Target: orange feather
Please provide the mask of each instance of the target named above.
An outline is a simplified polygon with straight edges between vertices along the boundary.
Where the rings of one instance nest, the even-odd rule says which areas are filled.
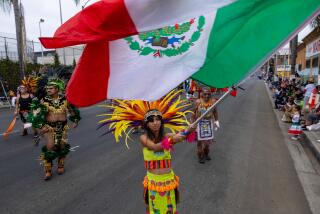
[[[14,116],[13,120],[12,120],[7,129],[3,134],[3,137],[6,137],[4,138],[8,137],[8,136],[13,130],[16,123],[16,116]]]

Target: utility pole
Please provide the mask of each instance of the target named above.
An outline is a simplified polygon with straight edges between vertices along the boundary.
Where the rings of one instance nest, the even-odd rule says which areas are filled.
[[[61,26],[63,22],[62,13],[61,0],[59,0],[60,14],[60,18]],[[66,61],[65,48],[63,48],[63,59],[64,65],[66,65]]]
[[[45,22],[44,21],[44,19],[40,18],[39,23],[39,31],[40,37],[42,37],[41,28],[41,23]],[[42,44],[40,44],[41,46],[41,58],[42,64],[44,64],[43,61],[44,54],[43,53],[43,48]]]
[[[8,53],[8,49],[7,44],[6,37],[4,37],[4,41],[5,49],[6,60],[9,60]]]

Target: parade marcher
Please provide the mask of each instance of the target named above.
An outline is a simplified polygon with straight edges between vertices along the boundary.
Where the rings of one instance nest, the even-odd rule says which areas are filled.
[[[30,110],[30,106],[32,102],[33,96],[28,90],[26,85],[20,85],[18,88],[16,103],[15,116],[20,115],[20,118],[23,124],[23,130],[21,135],[24,136],[28,134],[27,127],[28,129],[28,125],[27,118]]]
[[[76,128],[80,119],[80,111],[77,109],[67,101],[64,95],[62,95],[64,88],[64,81],[59,79],[52,79],[48,81],[46,89],[47,91],[47,96],[40,100],[34,100],[31,106],[31,114],[29,115],[29,119],[32,123],[33,127],[39,129],[41,134],[43,134],[47,142],[45,146],[42,149],[41,159],[43,160],[45,175],[44,179],[47,180],[52,177],[52,168],[54,159],[58,158],[58,168],[57,170],[58,174],[63,174],[65,170],[64,168],[65,158],[70,150],[70,145],[68,144],[67,133],[68,128],[67,119],[67,114],[70,113],[69,120],[73,122],[73,128]]]
[[[216,129],[220,127],[217,110],[215,107],[211,112],[206,115],[198,124],[197,127],[197,153],[199,161],[199,163],[205,163],[205,160],[211,160],[211,157],[209,155],[210,150],[209,148],[211,143],[212,145],[214,138],[214,129]],[[202,93],[202,94],[201,98],[197,100],[195,104],[194,115],[193,119],[194,121],[207,111],[207,109],[213,105],[216,101],[212,96],[210,89],[205,88]]]
[[[118,103],[114,106],[105,105],[108,109],[112,109],[114,113],[106,114],[108,118],[101,121],[101,127],[109,124],[110,132],[114,133],[116,141],[119,141],[119,137],[124,133],[126,137],[126,143],[135,126],[142,126],[146,132],[140,136],[140,141],[142,148],[144,159],[144,163],[147,173],[143,181],[144,191],[144,199],[146,204],[147,214],[169,213],[173,214],[177,214],[177,203],[179,200],[178,188],[180,179],[176,176],[171,168],[171,156],[170,151],[173,145],[184,140],[189,136],[193,129],[189,126],[186,130],[183,130],[187,123],[186,119],[186,115],[189,111],[184,109],[189,106],[186,101],[179,98],[179,92],[171,92],[161,100],[152,102],[140,101],[128,101],[114,100]],[[169,129],[173,133],[168,133],[164,130]]]
[[[22,80],[22,84],[17,88],[17,98],[12,90],[11,92],[10,90],[9,94],[12,98],[11,103],[12,101],[12,106],[15,107],[14,116],[14,117],[6,131],[4,132],[4,136],[7,137],[13,130],[16,123],[17,117],[19,115],[21,120],[23,124],[23,130],[21,135],[24,136],[28,134],[27,130],[31,125],[27,120],[28,115],[30,111],[30,106],[32,102],[33,97],[32,90],[37,84],[37,79],[33,77],[29,77]],[[37,142],[38,136],[37,131],[33,128],[34,134],[34,142]]]

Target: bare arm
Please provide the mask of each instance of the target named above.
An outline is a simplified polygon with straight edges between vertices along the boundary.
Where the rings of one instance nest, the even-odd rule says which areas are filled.
[[[163,149],[161,143],[159,143],[157,144],[152,141],[148,139],[146,135],[141,135],[140,138],[140,142],[142,145],[142,146],[154,151],[158,152],[163,151]]]
[[[199,106],[201,102],[200,99],[198,99],[194,102],[194,106],[193,111],[194,113],[191,117],[191,121],[192,123],[195,122],[198,117],[197,111]]]
[[[218,121],[218,112],[216,107],[214,107],[213,112],[213,116],[215,121]],[[217,100],[215,99],[213,99],[213,103],[214,105]]]
[[[218,113],[217,108],[214,108],[213,111],[213,116],[215,121],[218,121]]]
[[[69,119],[71,121],[74,123],[73,127],[75,128],[80,120],[81,120],[80,112],[78,108],[77,108],[73,105],[69,103],[68,102],[68,106],[67,106],[69,114],[70,114]]]
[[[171,133],[170,133],[165,136],[170,137],[171,137],[172,141],[173,145],[174,144],[184,141],[186,137],[180,133],[175,134]]]

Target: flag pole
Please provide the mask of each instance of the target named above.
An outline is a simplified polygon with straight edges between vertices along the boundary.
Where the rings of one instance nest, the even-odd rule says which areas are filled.
[[[191,127],[195,127],[206,115],[210,112],[221,102],[222,102],[223,99],[228,96],[231,91],[229,88],[228,91],[223,94],[215,103],[208,108],[204,114],[202,114],[199,118],[198,117],[196,121],[191,124]]]
[[[191,127],[195,127],[205,116],[209,113],[219,104],[229,95],[232,90],[236,90],[236,88],[241,88],[239,89],[245,90],[239,86],[247,81],[250,77],[252,75],[258,72],[259,70],[260,69],[256,69],[256,70],[248,74],[248,76],[235,86],[234,86],[230,88],[232,89],[228,88],[228,91],[223,94],[216,102],[207,109],[205,113],[200,116],[196,121],[191,124]]]

